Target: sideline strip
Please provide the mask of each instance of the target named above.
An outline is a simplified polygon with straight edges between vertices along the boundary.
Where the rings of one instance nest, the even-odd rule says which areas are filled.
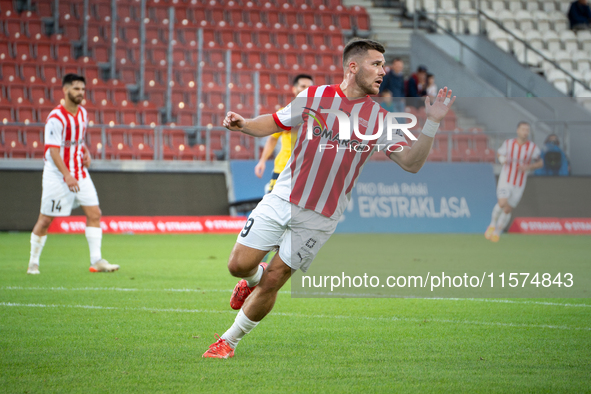
[[[148,289],[128,288],[106,287],[90,287],[76,288],[54,287],[31,287],[9,286],[3,286],[0,290],[29,290],[52,291],[108,291],[131,292],[187,292],[196,293],[219,292],[231,293],[233,289]],[[444,301],[458,301],[481,302],[495,303],[518,304],[525,304],[549,306],[580,307],[591,308],[591,304],[582,304],[558,303],[539,301],[524,301],[501,299],[465,298],[450,298],[435,297],[431,298],[416,298],[414,299]],[[394,297],[381,297],[375,294],[360,294],[338,293],[302,293],[305,295],[321,295],[339,297],[364,297],[387,298],[396,298]],[[279,291],[280,294],[291,294],[291,291]],[[413,299],[413,297],[403,297],[409,299]]]
[[[309,315],[293,313],[284,313],[280,312],[276,313],[271,312],[270,315],[289,317],[305,318],[332,319],[342,319],[374,321],[383,321],[387,322],[398,321],[418,323],[439,323],[462,324],[519,328],[534,328],[582,331],[591,331],[591,327],[577,327],[546,325],[521,324],[517,323],[485,322],[462,320],[434,319],[426,319],[391,317],[375,317],[357,316],[335,315]],[[129,311],[163,312],[184,313],[209,313],[213,314],[226,313],[235,314],[238,312],[223,310],[176,309],[166,309],[142,307],[140,308],[127,308],[86,305],[31,304],[26,304],[6,302],[0,302],[0,306],[13,307],[55,308],[72,308],[83,309],[106,310]]]

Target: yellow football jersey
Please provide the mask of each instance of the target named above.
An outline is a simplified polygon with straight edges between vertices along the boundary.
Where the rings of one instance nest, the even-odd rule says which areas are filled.
[[[280,151],[277,155],[274,162],[274,173],[281,173],[285,167],[291,155],[292,150],[291,139],[291,131],[284,131],[273,134],[274,138],[280,139],[281,147]]]

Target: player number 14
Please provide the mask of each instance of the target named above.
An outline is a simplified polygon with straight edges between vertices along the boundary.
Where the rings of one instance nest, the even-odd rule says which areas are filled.
[[[52,208],[51,210],[53,213],[56,209],[59,212],[61,212],[61,208],[62,208],[60,204],[61,200],[59,200],[58,199],[57,204],[55,200],[51,200],[52,202]]]

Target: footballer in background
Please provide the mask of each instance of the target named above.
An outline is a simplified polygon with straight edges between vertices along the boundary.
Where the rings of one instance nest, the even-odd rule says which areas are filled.
[[[511,217],[512,209],[516,207],[520,201],[524,191],[529,172],[537,169],[543,167],[543,160],[540,158],[541,152],[537,145],[529,140],[530,128],[530,124],[526,122],[520,122],[517,127],[517,138],[505,140],[497,152],[499,161],[503,166],[498,180],[497,191],[498,202],[493,208],[491,221],[485,233],[485,238],[497,243],[502,232],[509,223]]]
[[[74,74],[68,74],[63,77],[62,85],[64,96],[64,102],[51,111],[47,119],[44,134],[45,148],[42,184],[42,198],[39,216],[31,235],[31,249],[27,274],[39,274],[39,259],[47,238],[48,228],[55,217],[69,216],[72,209],[81,206],[87,219],[85,232],[90,252],[90,272],[111,272],[119,269],[118,265],[109,264],[101,255],[102,230],[100,226],[101,214],[97,192],[87,169],[91,162],[90,154],[84,142],[88,123],[88,113],[80,104],[84,100],[86,83],[84,77]]]
[[[274,168],[272,178],[265,188],[265,193],[271,192],[280,174],[285,167],[291,155],[292,148],[291,133],[290,129],[273,134],[268,138],[258,163],[255,167],[255,174],[259,179],[263,176],[266,166],[266,162],[272,155],[279,139],[281,139],[281,148],[274,161]],[[313,81],[312,76],[305,74],[298,74],[293,81],[292,92],[295,98],[303,91],[313,85]]]

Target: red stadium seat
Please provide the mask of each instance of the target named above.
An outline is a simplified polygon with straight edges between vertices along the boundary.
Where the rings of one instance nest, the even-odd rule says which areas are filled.
[[[12,50],[11,50],[9,42],[2,37],[0,37],[0,59],[4,61],[12,57]]]
[[[59,67],[55,64],[50,63],[48,64],[46,63],[41,66],[41,70],[42,78],[46,83],[51,84],[60,84],[60,76]]]
[[[129,145],[128,145],[126,132],[125,130],[111,129],[107,129],[107,139],[108,143],[105,151],[107,156],[112,159],[124,160],[128,160],[133,158],[133,153]]]
[[[35,83],[40,81],[39,75],[40,75],[38,67],[36,63],[23,63],[25,64],[21,64],[21,74],[25,82]]]
[[[70,44],[69,43],[67,44],[56,44],[54,45],[54,49],[56,56],[57,60],[61,62],[68,62],[72,57],[72,52]]]
[[[31,60],[34,56],[34,52],[30,43],[25,41],[18,41],[13,45],[15,58],[20,62]]]
[[[25,123],[32,123],[37,122],[37,118],[35,109],[33,107],[25,106],[17,106],[16,110],[17,120],[18,122]]]
[[[348,14],[343,13],[338,16],[338,27],[343,30],[351,30],[351,22],[350,15]]]
[[[238,27],[241,22],[245,23],[243,15],[246,13],[241,9],[229,9],[228,11],[227,9],[227,14],[228,18],[227,19],[230,24],[235,27]]]
[[[27,156],[30,158],[39,158],[43,157],[44,150],[43,135],[43,128],[26,128],[24,134],[24,139],[27,151]]]
[[[134,129],[128,131],[132,152],[135,159],[146,160],[151,160],[154,158],[153,137],[153,131],[148,129],[142,129],[140,130]]]
[[[125,108],[127,109],[122,109],[120,112],[121,120],[123,125],[137,125],[141,123],[138,120],[138,113],[137,108]]]
[[[30,87],[30,96],[31,100],[35,105],[39,104],[43,104],[47,102],[48,100],[47,88],[45,86],[41,85],[34,85]]]
[[[92,103],[97,106],[102,106],[111,104],[112,102],[109,92],[109,88],[105,86],[90,85],[88,90],[90,90]]]
[[[38,15],[42,17],[51,17],[52,15],[52,3],[43,1],[38,1],[40,2],[36,2],[37,10]]]
[[[91,155],[91,157],[98,158],[101,154],[105,148],[106,141],[102,141],[102,131],[100,128],[88,127],[86,134],[86,139],[85,143],[89,150]]]
[[[113,99],[113,103],[119,105],[128,99],[127,94],[127,89],[124,87],[112,88],[111,91]]]
[[[21,38],[24,32],[22,21],[18,18],[10,18],[3,21],[3,25],[5,34],[9,37],[15,39]]]
[[[52,43],[46,42],[36,42],[34,45],[34,49],[35,57],[38,61],[42,61],[44,62],[52,60],[56,59],[55,58],[51,44]]]
[[[160,123],[159,118],[159,113],[157,109],[151,108],[146,108],[142,110],[142,117],[143,121],[142,123],[146,125],[150,125],[154,124],[155,125]]]
[[[3,84],[11,83],[19,81],[20,77],[18,71],[18,67],[17,63],[9,62],[5,62],[3,61],[0,66],[0,76]]]
[[[100,115],[101,122],[102,124],[115,125],[120,124],[120,120],[119,118],[117,109],[113,108],[103,108],[99,111],[101,116]]]
[[[30,102],[26,91],[26,87],[20,84],[20,83],[7,85],[5,88],[7,93],[7,97],[13,105],[19,105],[24,104]]]
[[[14,118],[13,110],[11,106],[7,105],[0,104],[0,122],[4,123],[9,122],[15,121]]]
[[[12,127],[3,127],[3,134],[4,148],[8,157],[11,158],[27,158],[27,149],[23,143],[21,131],[19,129]]]
[[[97,21],[103,21],[105,16],[111,15],[111,10],[109,2],[98,2],[90,5],[90,15]]]
[[[80,26],[71,24],[70,23],[66,23],[66,24],[62,26],[64,36],[68,38],[70,40],[78,40],[81,38],[82,34],[82,30]]]

